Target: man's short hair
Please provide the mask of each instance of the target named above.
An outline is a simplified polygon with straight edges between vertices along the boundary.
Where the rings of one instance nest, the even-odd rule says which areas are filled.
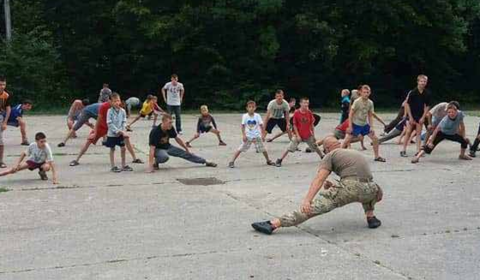
[[[85,106],[88,106],[90,104],[90,100],[87,98],[82,100],[82,104]]]
[[[35,139],[37,141],[41,140],[46,139],[46,135],[42,132],[38,132],[37,134],[36,132]]]
[[[252,100],[249,100],[246,104],[247,108],[249,105],[252,105],[256,107],[256,102]]]
[[[292,97],[289,99],[289,103],[290,102],[296,101],[296,98]]]
[[[305,101],[309,101],[309,98],[307,97],[302,97],[301,99],[300,97],[300,102]]]
[[[172,116],[169,114],[163,114],[162,117],[162,122],[168,120],[172,120]]]
[[[0,82],[6,82],[6,77],[2,75],[0,75]]]
[[[366,84],[364,84],[360,86],[359,89],[361,91],[365,89],[370,90],[371,90],[370,86]]]
[[[120,95],[116,92],[113,92],[110,97],[111,101],[113,99],[120,99]]]
[[[178,75],[177,74],[173,74],[172,73],[171,78],[178,79]]]
[[[417,81],[421,80],[419,79],[424,79],[428,80],[428,76],[424,75],[425,74],[421,74],[417,76]]]
[[[282,89],[278,89],[275,94],[280,94],[284,95],[284,91]]]
[[[453,101],[449,102],[447,109],[448,108],[451,106],[455,106],[457,110],[460,110],[460,105],[458,101]]]
[[[25,105],[33,105],[33,102],[31,100],[27,99],[26,99],[22,101],[22,104]]]

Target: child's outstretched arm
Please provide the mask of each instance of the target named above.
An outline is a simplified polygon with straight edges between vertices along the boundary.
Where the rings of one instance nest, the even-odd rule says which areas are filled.
[[[54,161],[53,161],[49,162],[49,164],[51,169],[52,175],[52,183],[54,184],[58,184],[57,174],[55,165]]]

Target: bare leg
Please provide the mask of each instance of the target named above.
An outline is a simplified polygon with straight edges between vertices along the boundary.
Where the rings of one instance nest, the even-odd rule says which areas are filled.
[[[267,152],[265,152],[267,151],[263,152],[263,154],[267,162],[270,162],[270,160]]]
[[[22,143],[28,142],[28,141],[26,130],[26,122],[22,119],[24,118],[18,118],[22,140]]]
[[[280,132],[278,133],[274,136],[273,137],[268,139],[267,141],[270,142],[272,142],[276,139],[282,136],[288,132]]]
[[[115,165],[115,157],[114,159],[115,152],[115,148],[110,148],[110,159],[111,167],[112,169]]]
[[[185,142],[189,144],[191,143],[198,138],[199,138],[199,133],[197,133],[199,132],[195,133],[193,137],[189,141]]]
[[[5,176],[7,175],[16,173],[16,172],[24,170],[28,168],[28,164],[24,163],[22,163],[19,168],[18,170],[14,170],[14,168],[10,168],[5,170],[6,171],[0,172],[0,176]]]
[[[375,159],[379,158],[379,143],[378,139],[375,134],[371,132],[368,136],[372,140],[373,148]]]
[[[422,125],[418,124],[416,124],[416,140],[417,152],[418,154],[421,150],[421,146],[422,142],[421,139]]]
[[[130,137],[125,137],[124,135],[124,139],[126,148],[132,157],[133,161],[137,160],[137,159],[132,143],[131,145]]]
[[[126,149],[125,147],[121,147],[121,155],[122,167],[125,167],[126,165]]]
[[[141,115],[138,115],[131,123],[127,125],[127,128],[129,128],[136,122],[141,118]]]
[[[91,141],[87,140],[85,144],[83,146],[78,155],[76,159],[77,162],[79,162],[81,157],[85,154],[89,147],[92,143]]]
[[[348,148],[350,144],[353,137],[353,135],[351,134],[347,134],[345,139],[342,144],[342,148],[344,149]]]
[[[403,147],[402,152],[406,152],[407,148],[407,147],[409,144],[410,139],[412,132],[412,128],[416,125],[414,124],[410,124],[410,123],[406,126],[405,127],[406,131],[403,143]]]
[[[241,151],[237,150],[239,151],[236,151],[231,161],[231,162],[235,162],[237,158],[238,158],[241,153]]]
[[[2,164],[5,162],[3,161],[4,155],[4,145],[0,145],[0,164]]]

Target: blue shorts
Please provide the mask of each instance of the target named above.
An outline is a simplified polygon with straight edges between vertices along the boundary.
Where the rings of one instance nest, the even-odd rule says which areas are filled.
[[[354,136],[358,136],[360,135],[365,136],[369,134],[370,132],[370,126],[368,124],[364,126],[359,126],[355,124],[353,124],[353,128],[352,135]]]
[[[107,137],[107,139],[105,143],[103,144],[107,147],[113,149],[117,146],[122,147],[126,146],[125,145],[124,137],[123,136],[119,136],[117,137]]]

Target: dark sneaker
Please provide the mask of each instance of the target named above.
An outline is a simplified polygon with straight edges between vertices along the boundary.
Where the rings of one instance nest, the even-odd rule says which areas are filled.
[[[476,152],[474,150],[470,150],[469,155],[470,157],[475,158],[476,156]]]
[[[209,167],[217,167],[217,164],[213,162],[206,162],[206,166]]]
[[[71,161],[69,165],[72,167],[74,166],[78,166],[79,164],[80,163],[76,160],[72,160],[74,161]]]
[[[45,171],[44,170],[40,170],[38,173],[41,179],[41,180],[45,181],[48,180],[48,177]]]
[[[234,167],[234,162],[229,162],[228,167],[230,168],[234,168],[235,166]]]
[[[252,224],[251,226],[257,231],[265,234],[270,235],[273,233],[274,229],[270,221],[267,221],[263,222],[257,222]]]
[[[22,141],[20,145],[24,146],[28,146],[31,144],[27,141],[23,141],[23,143]]]
[[[372,217],[367,218],[368,227],[372,229],[377,228],[381,226],[381,221],[379,220],[374,216]]]
[[[137,164],[143,164],[144,162],[140,159],[136,158],[138,159],[133,160],[132,163]]]
[[[112,168],[111,167],[111,171],[115,173],[119,173],[123,171],[118,167],[116,166]]]
[[[313,152],[312,149],[308,148],[306,148],[305,153],[312,153]]]
[[[400,154],[401,157],[408,157],[406,151],[401,151]]]
[[[128,166],[124,166],[122,169],[122,171],[133,171],[133,170],[130,166],[126,165]]]
[[[275,166],[277,167],[281,167],[282,165],[282,160],[281,159],[277,159],[276,163],[275,161]]]
[[[65,143],[62,142],[57,145],[59,147],[65,147]]]
[[[276,166],[276,164],[272,161],[270,160],[266,162],[267,165],[272,166]]]
[[[160,168],[158,163],[155,163],[153,167],[155,171],[156,170],[159,170]]]
[[[224,141],[220,141],[219,144],[219,146],[227,146],[227,145]]]
[[[126,131],[129,132],[133,132],[133,130],[132,129],[128,127],[127,129],[126,127]]]

